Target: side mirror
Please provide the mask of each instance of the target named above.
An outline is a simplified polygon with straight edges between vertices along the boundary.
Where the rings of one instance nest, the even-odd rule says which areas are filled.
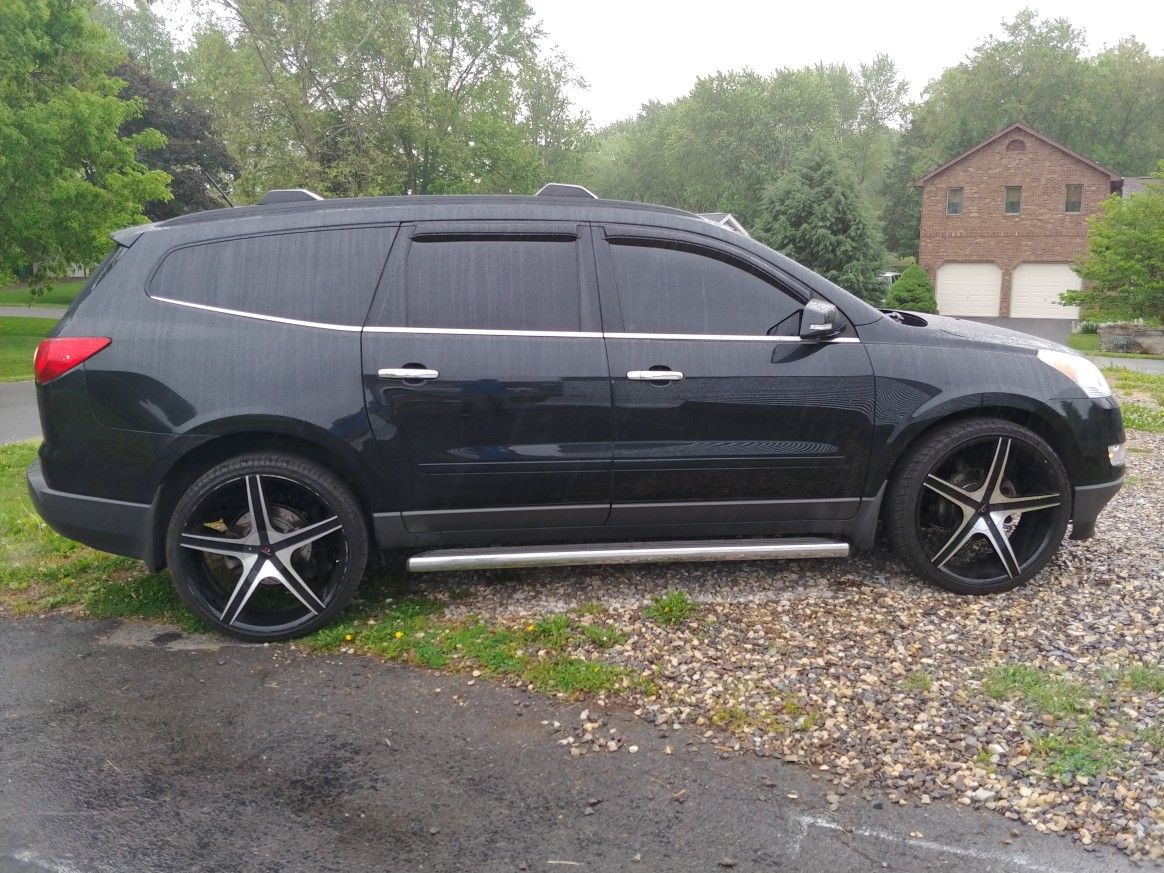
[[[838,334],[843,328],[837,308],[833,304],[818,298],[813,298],[805,306],[801,314],[800,338],[807,340],[826,340]]]

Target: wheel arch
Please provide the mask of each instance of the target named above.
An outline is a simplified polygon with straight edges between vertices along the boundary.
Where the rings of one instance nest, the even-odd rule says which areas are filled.
[[[1047,442],[1063,464],[1070,481],[1077,481],[1077,474],[1083,462],[1066,421],[1047,406],[1031,398],[1018,395],[986,395],[975,405],[954,404],[941,412],[913,422],[913,427],[904,428],[893,442],[891,452],[884,466],[885,473],[882,482],[893,482],[903,460],[911,450],[939,428],[955,422],[978,418],[997,418],[1025,427]]]
[[[172,510],[185,489],[202,474],[222,461],[243,454],[261,451],[277,451],[298,455],[321,465],[340,478],[351,490],[362,510],[370,527],[373,511],[373,497],[378,476],[350,445],[328,432],[318,428],[304,429],[302,422],[295,422],[293,431],[280,422],[264,422],[260,427],[254,424],[236,429],[222,429],[172,459],[162,478],[154,501],[150,559],[146,563],[155,570],[165,566],[165,537]]]

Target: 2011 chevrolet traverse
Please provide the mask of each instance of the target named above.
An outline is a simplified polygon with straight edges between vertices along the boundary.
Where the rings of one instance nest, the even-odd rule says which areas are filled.
[[[411,570],[640,561],[835,556],[872,545],[879,519],[901,558],[919,575],[954,592],[981,593],[1009,589],[1036,574],[1057,550],[1069,522],[1082,539],[1122,482],[1124,436],[1120,412],[1102,375],[1085,357],[1024,335],[949,318],[879,310],[748,237],[676,209],[598,200],[583,189],[551,184],[537,197],[397,197],[325,201],[302,191],[273,192],[259,205],[187,216],[116,232],[116,247],[37,353],[35,366],[44,442],[27,478],[39,513],[59,532],[97,548],[169,567],[180,596],[208,625],[245,640],[275,640],[309,632],[330,620],[354,594],[372,549],[418,549]]]

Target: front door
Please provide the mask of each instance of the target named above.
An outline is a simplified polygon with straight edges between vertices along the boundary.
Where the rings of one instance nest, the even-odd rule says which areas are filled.
[[[391,256],[363,337],[363,375],[370,419],[394,491],[389,501],[401,509],[406,527],[413,531],[481,530],[602,525],[609,512],[612,427],[610,383],[602,338],[589,230],[583,225],[551,222],[434,222],[405,226]]]
[[[834,341],[808,342],[798,339],[804,294],[746,252],[710,237],[610,226],[596,248],[616,415],[611,524],[676,524],[692,522],[750,522],[852,518],[858,507],[870,451],[875,390],[870,361],[851,327]]]

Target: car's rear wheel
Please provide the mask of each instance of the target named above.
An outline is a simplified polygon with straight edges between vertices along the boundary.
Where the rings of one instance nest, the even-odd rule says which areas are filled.
[[[1028,429],[1000,419],[972,419],[953,423],[937,430],[908,454],[890,487],[886,517],[887,531],[897,554],[914,572],[948,590],[969,595],[1006,591],[1027,581],[1046,565],[1060,545],[1070,517],[1071,497],[1068,477],[1061,461],[1046,441]]]
[[[250,641],[276,641],[303,635],[325,625],[350,600],[364,572],[368,553],[368,534],[360,507],[349,489],[329,471],[315,463],[293,455],[264,453],[243,455],[218,464],[192,484],[176,504],[167,533],[167,558],[176,590],[188,607],[209,625],[227,635]]]

